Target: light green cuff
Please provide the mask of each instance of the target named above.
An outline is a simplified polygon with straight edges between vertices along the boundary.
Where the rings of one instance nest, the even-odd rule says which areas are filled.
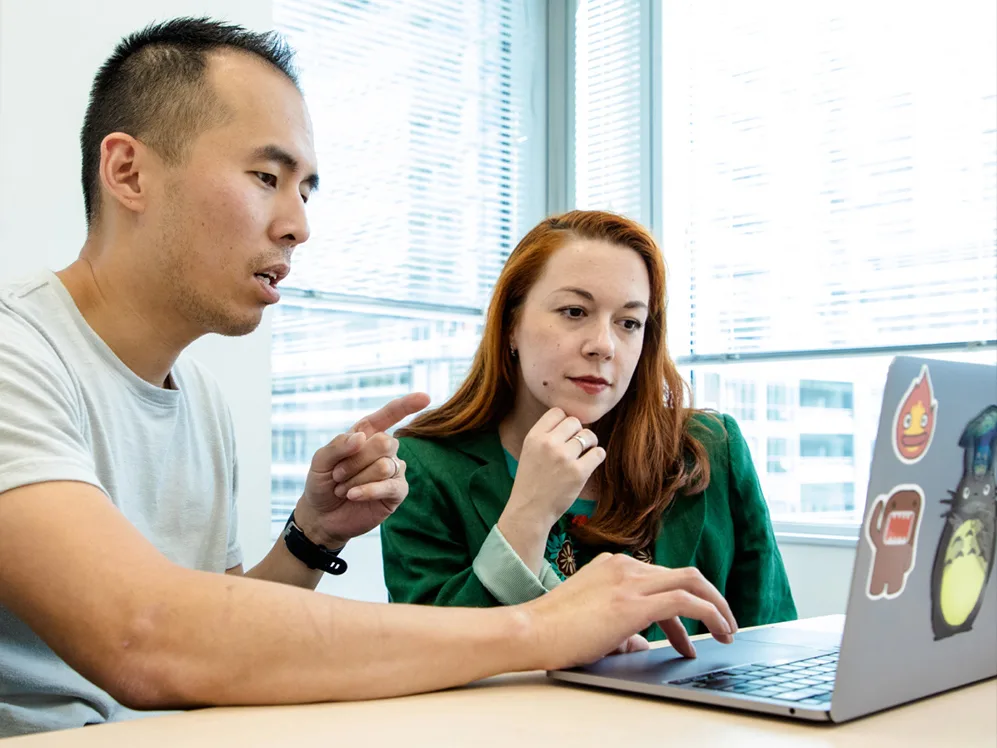
[[[473,563],[472,568],[482,585],[503,605],[512,605],[527,602],[541,596],[561,583],[560,579],[548,563],[544,561],[539,578],[529,569],[503,536],[498,527],[494,526],[487,537]]]

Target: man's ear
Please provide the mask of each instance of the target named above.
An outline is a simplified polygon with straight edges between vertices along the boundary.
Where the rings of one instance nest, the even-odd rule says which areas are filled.
[[[127,210],[137,213],[145,212],[148,200],[150,171],[155,171],[156,157],[146,145],[130,135],[118,131],[107,135],[101,143],[101,156],[99,170],[101,185],[108,198],[115,201]]]

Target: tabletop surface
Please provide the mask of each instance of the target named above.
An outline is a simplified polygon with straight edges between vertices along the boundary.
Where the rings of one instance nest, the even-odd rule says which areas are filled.
[[[997,746],[997,680],[992,679],[840,725],[815,724],[552,682],[541,671],[499,676],[449,691],[376,701],[272,707],[211,708],[79,729],[3,740],[4,748],[90,748],[123,745],[151,748],[182,746],[326,746],[338,748],[355,745],[426,746],[542,746],[550,748],[557,746],[649,746],[662,743],[774,748],[821,748],[835,746]],[[812,619],[816,628],[831,619]]]

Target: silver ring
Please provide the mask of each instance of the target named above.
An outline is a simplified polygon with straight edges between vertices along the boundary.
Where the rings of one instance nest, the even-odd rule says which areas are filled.
[[[581,446],[583,454],[588,448],[588,446],[580,434],[575,434],[571,439],[577,440]]]
[[[400,471],[400,462],[393,456],[389,458],[392,460],[394,467],[394,472],[386,479],[392,479],[396,477]]]

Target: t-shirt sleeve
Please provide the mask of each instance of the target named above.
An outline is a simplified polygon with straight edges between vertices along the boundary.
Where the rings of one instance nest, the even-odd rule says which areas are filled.
[[[91,484],[106,492],[97,475],[90,447],[85,437],[81,399],[66,366],[47,342],[18,319],[6,314],[0,307],[0,493],[31,484],[54,481],[77,481]]]
[[[225,567],[231,569],[243,563],[243,556],[238,536],[238,505],[239,483],[239,469],[235,431],[230,412],[226,405],[225,410],[230,437],[230,446],[232,457],[232,486],[228,519],[226,560]]]

